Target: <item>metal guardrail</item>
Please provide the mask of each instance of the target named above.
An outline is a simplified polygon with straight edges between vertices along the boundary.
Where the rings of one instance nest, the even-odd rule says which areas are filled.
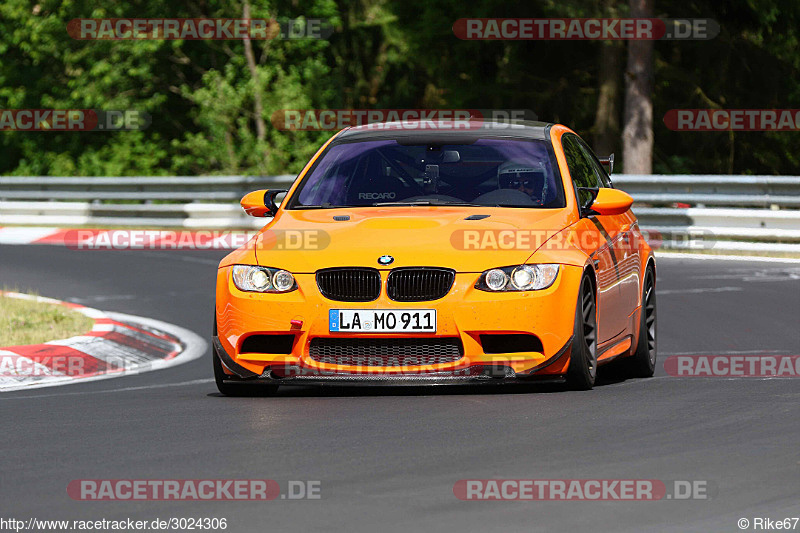
[[[261,228],[265,221],[246,216],[237,203],[246,193],[258,188],[287,188],[296,180],[294,174],[262,177],[244,176],[156,177],[0,177],[0,225],[103,226],[139,226],[173,228]]]
[[[0,225],[103,226],[130,226],[200,228],[252,229],[263,226],[265,220],[246,217],[237,202],[246,193],[258,188],[288,188],[296,177],[292,175],[262,177],[240,176],[167,177],[0,177]],[[635,210],[642,228],[658,231],[665,236],[684,235],[676,240],[670,237],[663,243],[665,247],[692,248],[690,233],[715,235],[715,249],[730,250],[752,249],[800,253],[800,203],[800,176],[639,175],[613,175],[615,187],[630,193],[636,201]]]
[[[705,249],[712,245],[715,251],[742,251],[800,253],[800,198],[800,176],[729,176],[707,175],[612,175],[614,186],[631,194],[635,200],[634,211],[639,219],[641,227],[664,236],[663,248],[679,249]]]
[[[219,202],[223,201],[236,202],[246,193],[258,188],[287,188],[295,179],[294,174],[262,177],[240,176],[164,177],[0,177],[0,200],[78,200],[95,201],[99,200],[140,201],[184,201],[189,202],[206,201]]]
[[[800,176],[728,176],[706,175],[620,175],[612,177],[615,186],[633,195],[637,202],[658,204],[680,202],[703,206],[721,206],[800,207]]]

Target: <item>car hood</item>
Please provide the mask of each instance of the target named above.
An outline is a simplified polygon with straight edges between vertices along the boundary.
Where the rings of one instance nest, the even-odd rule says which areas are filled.
[[[412,266],[434,266],[451,268],[459,272],[481,272],[490,268],[524,263],[541,244],[572,222],[567,209],[483,208],[405,206],[401,207],[376,207],[303,210],[283,210],[260,232],[255,248],[258,265],[285,269],[297,273],[311,273],[322,268],[349,266],[361,266],[377,268],[392,268]],[[382,266],[377,260],[384,255],[394,258],[390,264]]]

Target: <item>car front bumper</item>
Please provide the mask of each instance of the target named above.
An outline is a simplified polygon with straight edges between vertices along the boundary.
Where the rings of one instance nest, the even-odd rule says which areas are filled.
[[[444,298],[433,301],[403,303],[389,300],[384,291],[376,301],[351,303],[327,300],[318,291],[314,274],[296,274],[298,289],[289,293],[277,294],[242,292],[231,281],[230,266],[218,270],[216,320],[218,332],[214,339],[215,352],[233,377],[274,381],[286,384],[437,384],[474,382],[491,383],[533,379],[558,379],[566,373],[573,330],[577,292],[582,273],[579,267],[563,265],[552,287],[539,291],[490,293],[473,288],[480,273],[458,273],[452,288]],[[362,338],[391,340],[409,338],[410,334],[348,333],[330,333],[328,320],[329,309],[437,309],[437,332],[412,335],[417,338],[457,338],[463,347],[463,356],[457,360],[440,364],[403,366],[341,365],[321,362],[311,357],[309,346],[314,338]],[[483,340],[485,335],[534,335],[541,346],[535,351],[515,351],[503,353],[487,353]],[[292,348],[284,353],[242,352],[243,341],[251,335],[293,335]],[[380,272],[384,283],[389,270]]]

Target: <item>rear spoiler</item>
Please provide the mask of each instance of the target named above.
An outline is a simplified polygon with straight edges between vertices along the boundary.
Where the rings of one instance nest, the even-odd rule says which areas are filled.
[[[611,175],[613,171],[615,157],[613,153],[608,156],[604,158],[599,158],[599,162],[604,166],[608,174]]]

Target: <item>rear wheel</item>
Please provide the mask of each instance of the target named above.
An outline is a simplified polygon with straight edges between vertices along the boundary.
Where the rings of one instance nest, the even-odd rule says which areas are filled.
[[[657,313],[655,283],[655,275],[652,268],[647,268],[643,285],[642,304],[640,318],[639,336],[635,354],[626,360],[631,376],[644,378],[653,376],[657,357]]]
[[[576,310],[574,329],[574,335],[571,348],[570,361],[567,374],[567,382],[570,387],[576,390],[588,390],[592,388],[596,380],[597,370],[597,327],[595,297],[593,286],[588,277],[584,277],[581,284]]]
[[[223,369],[221,360],[216,352],[216,348],[212,348],[213,367],[215,380],[219,392],[227,396],[239,397],[250,396],[270,396],[276,393],[278,389],[278,385],[268,385],[250,381],[243,381],[233,376],[227,375]],[[213,335],[217,337],[216,317],[214,321]]]

